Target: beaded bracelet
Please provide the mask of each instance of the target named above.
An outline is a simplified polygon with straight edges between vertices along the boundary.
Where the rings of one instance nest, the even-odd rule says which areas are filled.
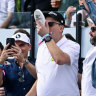
[[[45,34],[42,38],[42,40],[46,38],[48,35],[52,35],[53,33],[52,32],[50,33]]]
[[[49,36],[51,37],[51,35],[46,36],[40,43],[37,44],[40,45],[44,40],[45,42],[45,38]]]
[[[3,66],[4,65],[0,64],[0,69],[3,69]]]
[[[0,63],[0,67],[3,67],[2,63],[1,65]]]
[[[51,36],[53,33],[52,32],[50,33],[45,34],[42,38],[42,41],[39,43],[37,44],[39,45],[44,41],[47,36]]]
[[[1,68],[4,75],[5,75],[5,71],[3,70],[3,66],[4,65],[0,64],[0,70]]]

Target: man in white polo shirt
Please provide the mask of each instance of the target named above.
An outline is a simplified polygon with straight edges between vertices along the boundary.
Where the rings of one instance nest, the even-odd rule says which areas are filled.
[[[44,42],[42,43],[41,44],[38,50],[36,63],[37,77],[38,78],[36,82],[34,84],[32,88],[26,96],[80,96],[77,82],[78,66],[78,62],[80,46],[77,43],[67,39],[66,37],[62,35],[62,33],[64,29],[64,23],[65,23],[64,19],[60,13],[54,12],[48,12],[50,13],[46,13],[45,16],[46,19],[45,26],[38,20],[35,21],[38,22],[37,29],[38,33],[42,38]]]
[[[90,35],[90,42],[93,46],[88,52],[84,61],[83,62],[83,67],[82,82],[82,90],[81,88],[82,92],[82,96],[96,96],[96,27],[91,27],[91,29],[89,33]]]

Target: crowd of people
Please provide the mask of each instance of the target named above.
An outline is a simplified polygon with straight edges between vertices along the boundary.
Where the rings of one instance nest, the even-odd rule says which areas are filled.
[[[96,49],[96,19],[95,14],[96,0],[65,0],[59,1],[59,6],[56,5],[56,0],[37,0],[39,1],[33,0],[0,0],[0,28],[18,28],[11,37],[9,37],[10,41],[4,47],[0,41],[0,96],[96,96],[96,59],[95,55]],[[83,62],[83,71],[81,75],[78,71],[78,64],[80,53],[80,46],[73,37],[69,34],[61,34],[63,33],[65,29],[63,28],[74,26],[74,22],[76,22],[76,16],[79,12],[82,16],[82,20],[83,22],[87,22],[88,26],[90,26],[90,33],[89,31],[90,39],[90,43],[94,46],[88,52]],[[35,19],[34,21],[37,25],[34,27],[37,29],[37,33],[42,39],[37,52],[36,60],[33,60],[28,54],[32,47],[30,39],[31,38],[29,33],[24,29],[24,25],[20,25],[20,26],[14,24],[11,18],[15,17],[14,22],[18,21],[17,20],[17,17],[20,21],[23,17],[19,14],[13,16],[14,11],[15,12],[30,12],[29,16],[30,15],[34,13],[35,9],[40,9],[41,11],[45,11],[47,12],[43,12],[46,20],[45,21],[45,25],[41,24],[43,23],[38,20],[40,19]],[[30,26],[30,19],[28,22],[26,21]],[[13,57],[10,60],[9,57]],[[11,25],[10,22],[13,23]]]
[[[60,0],[57,2],[60,2],[58,7],[57,5],[56,7],[57,1],[57,0],[37,0],[39,1],[35,0],[1,0],[0,3],[0,19],[1,17],[0,22],[0,28],[12,28],[10,29],[17,28],[30,28],[31,24],[30,19],[31,21],[31,14],[34,14],[34,11],[37,9],[39,9],[44,12],[45,11],[57,11],[59,12],[64,16],[65,20],[65,25],[68,27],[72,27],[74,26],[74,22],[76,22],[76,17],[76,13],[78,13],[78,10],[82,15],[82,21],[87,22],[89,26],[92,26],[96,24],[95,10],[96,10],[95,8],[96,6],[95,7],[96,1],[95,0],[91,1],[93,0],[71,0],[73,1],[67,0]],[[75,16],[73,16],[74,14]],[[27,18],[28,17],[30,18]]]

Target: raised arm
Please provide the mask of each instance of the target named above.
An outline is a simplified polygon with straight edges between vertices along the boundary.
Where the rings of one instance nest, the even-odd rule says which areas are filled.
[[[29,61],[27,65],[25,65],[25,66],[32,76],[36,79],[37,78],[36,69],[34,65],[32,65]]]
[[[56,63],[60,65],[65,64],[66,64],[70,63],[70,59],[69,55],[64,52],[58,47],[54,41],[55,40],[51,40],[51,41],[46,43],[47,46],[50,52],[52,57],[53,57],[53,59]]]
[[[88,12],[90,12],[90,11],[87,4],[85,0],[79,0],[79,4],[82,5],[83,3],[85,7]]]

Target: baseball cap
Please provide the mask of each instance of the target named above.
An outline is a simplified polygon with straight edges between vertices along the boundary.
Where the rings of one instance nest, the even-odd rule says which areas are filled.
[[[15,39],[15,41],[22,41],[26,43],[30,44],[30,40],[28,36],[26,34],[18,32],[18,33],[15,34],[11,37]]]
[[[44,13],[45,19],[47,17],[51,17],[56,20],[60,23],[62,24],[60,25],[65,25],[65,21],[62,15],[59,13],[55,11],[54,12],[52,11],[50,12],[46,12]]]

